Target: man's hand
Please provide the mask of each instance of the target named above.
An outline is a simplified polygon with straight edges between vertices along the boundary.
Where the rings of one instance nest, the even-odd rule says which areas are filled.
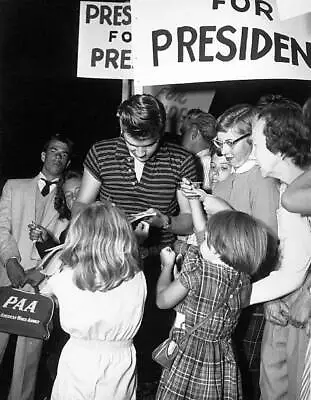
[[[23,268],[19,262],[16,258],[12,258],[10,259],[9,259],[6,265],[7,274],[9,279],[10,280],[13,287],[17,287],[18,288],[24,286],[25,280],[25,272]]]
[[[288,305],[284,302],[280,300],[275,300],[277,301],[271,301],[264,304],[265,317],[267,321],[271,322],[278,325],[285,326],[288,324],[288,316],[289,310]]]
[[[298,328],[302,328],[304,327],[311,316],[311,296],[308,290],[303,290],[292,304],[290,307],[289,312],[289,322],[294,326]]]

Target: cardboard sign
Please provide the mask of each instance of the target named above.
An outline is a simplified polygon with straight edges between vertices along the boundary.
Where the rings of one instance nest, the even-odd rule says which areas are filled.
[[[168,85],[164,86],[145,86],[142,92],[151,94],[159,99],[163,104],[165,108],[167,117],[165,131],[174,134],[180,134],[180,126],[184,117],[190,109],[198,108],[204,111],[208,112],[216,91],[205,88],[203,85],[184,84],[186,85],[180,85],[172,86]]]
[[[231,80],[270,79],[294,79],[309,80],[311,75],[311,47],[310,14],[284,21],[280,20],[275,0],[147,0],[131,0],[132,18],[134,78],[138,85],[154,85],[193,82],[207,82]]]
[[[77,77],[82,77],[112,79],[132,79],[132,57],[131,42],[132,38],[131,29],[131,8],[128,2],[122,3],[98,2],[80,1],[80,16]]]

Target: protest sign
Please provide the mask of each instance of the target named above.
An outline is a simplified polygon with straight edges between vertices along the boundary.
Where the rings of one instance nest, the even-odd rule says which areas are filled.
[[[184,117],[190,109],[198,108],[204,111],[208,112],[216,91],[207,88],[203,85],[185,84],[186,85],[145,86],[142,92],[151,94],[159,99],[163,104],[165,108],[167,117],[165,131],[174,134],[180,134],[180,126]]]
[[[131,9],[129,3],[98,2],[80,1],[80,14],[79,35],[77,76],[80,77],[113,79],[128,79],[132,78],[131,23]]]
[[[294,79],[309,80],[311,75],[311,47],[310,14],[284,21],[280,20],[275,0],[147,0],[131,0],[132,20],[134,78],[138,85],[155,85],[194,82],[259,79]]]

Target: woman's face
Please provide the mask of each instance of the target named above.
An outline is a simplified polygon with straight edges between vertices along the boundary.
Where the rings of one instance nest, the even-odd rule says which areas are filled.
[[[227,131],[219,131],[217,134],[217,139],[221,146],[221,153],[225,157],[232,167],[237,168],[243,165],[248,159],[251,153],[252,149],[252,143],[249,135],[243,138],[241,137],[244,136],[240,134],[236,128],[232,128]],[[235,141],[240,138],[242,140]]]
[[[64,184],[63,185],[63,190],[66,202],[66,204],[69,210],[73,209],[72,208],[73,202],[77,199],[81,185],[81,179],[77,178],[71,178],[67,180],[66,180]]]
[[[226,156],[214,154],[212,157],[210,167],[209,174],[209,178],[212,189],[214,188],[215,184],[224,180],[231,174],[231,166],[225,157]]]

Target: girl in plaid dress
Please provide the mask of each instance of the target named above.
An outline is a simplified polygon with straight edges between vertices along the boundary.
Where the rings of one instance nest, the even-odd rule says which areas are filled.
[[[248,300],[250,293],[250,276],[256,272],[266,257],[268,242],[268,232],[260,222],[247,214],[237,211],[227,210],[212,215],[207,222],[205,238],[200,247],[190,246],[185,256],[181,272],[176,272],[175,261],[175,252],[167,247],[161,251],[162,270],[157,287],[157,305],[161,308],[172,308],[178,305],[177,319],[172,329],[172,338],[179,343],[186,331],[202,320],[220,303],[227,299],[224,305],[209,318],[206,323],[192,334],[186,343],[182,343],[171,369],[163,370],[156,398],[165,400],[180,399],[188,400],[209,399],[242,399],[241,380],[232,345],[231,336],[237,324],[242,305]],[[233,294],[228,294],[235,288]]]

